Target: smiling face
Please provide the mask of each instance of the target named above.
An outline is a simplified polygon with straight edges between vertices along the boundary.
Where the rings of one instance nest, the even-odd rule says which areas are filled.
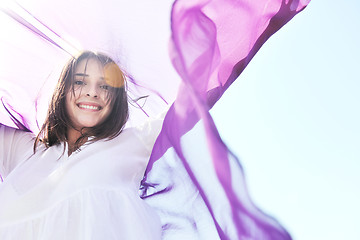
[[[76,150],[87,141],[95,142],[104,139],[112,139],[118,136],[124,128],[129,116],[128,100],[126,88],[126,76],[115,61],[109,56],[105,54],[91,51],[82,51],[76,56],[72,56],[64,67],[50,102],[47,116],[35,141],[35,147],[40,143],[44,144],[46,148],[66,142],[69,148],[69,153]]]
[[[72,126],[72,127],[80,131],[83,127],[88,128],[96,126],[102,123],[109,115],[111,111],[111,104],[109,98],[109,92],[110,88],[105,81],[103,65],[95,58],[87,58],[80,61],[77,65],[74,71],[74,75],[72,85],[66,95],[66,110]]]

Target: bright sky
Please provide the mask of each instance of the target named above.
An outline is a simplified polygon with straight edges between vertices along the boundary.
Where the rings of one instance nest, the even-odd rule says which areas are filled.
[[[360,65],[360,32],[360,2],[355,0],[340,1],[330,0],[313,0],[308,7],[271,38],[263,47],[244,72],[212,110],[212,113],[221,135],[231,150],[239,156],[244,167],[251,195],[260,208],[274,216],[289,230],[295,240],[340,240],[360,240],[359,218],[360,214],[360,116],[359,111],[360,97],[359,93],[360,87],[358,72]]]

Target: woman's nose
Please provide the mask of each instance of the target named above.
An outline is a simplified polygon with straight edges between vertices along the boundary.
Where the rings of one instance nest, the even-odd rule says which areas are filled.
[[[89,84],[87,87],[86,91],[86,95],[90,97],[94,97],[97,98],[98,96],[98,90],[96,86],[92,84]]]

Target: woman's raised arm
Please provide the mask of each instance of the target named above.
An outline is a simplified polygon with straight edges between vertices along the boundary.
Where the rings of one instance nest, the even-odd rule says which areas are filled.
[[[34,137],[33,133],[23,131],[0,124],[0,174],[3,180],[20,162],[25,161],[28,156],[31,156],[33,149]]]

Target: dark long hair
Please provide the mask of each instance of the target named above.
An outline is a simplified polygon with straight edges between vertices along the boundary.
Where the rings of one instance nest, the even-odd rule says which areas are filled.
[[[75,149],[78,149],[83,141],[92,135],[91,143],[103,139],[112,139],[119,135],[128,119],[129,115],[125,76],[116,63],[109,57],[104,54],[88,51],[84,51],[76,57],[71,58],[68,63],[64,67],[53,95],[49,106],[47,116],[43,125],[39,133],[36,138],[34,145],[34,153],[39,143],[43,143],[47,148],[67,141],[67,135],[68,129],[72,127],[71,122],[67,113],[65,104],[66,102],[66,95],[70,90],[74,91],[74,72],[78,63],[82,60],[87,59],[95,59],[99,61],[104,68],[109,65],[116,66],[117,70],[115,74],[122,75],[117,77],[123,80],[122,84],[116,84],[113,86],[109,87],[109,93],[108,98],[111,109],[109,116],[102,122],[94,127],[81,129],[81,136],[75,143]]]

